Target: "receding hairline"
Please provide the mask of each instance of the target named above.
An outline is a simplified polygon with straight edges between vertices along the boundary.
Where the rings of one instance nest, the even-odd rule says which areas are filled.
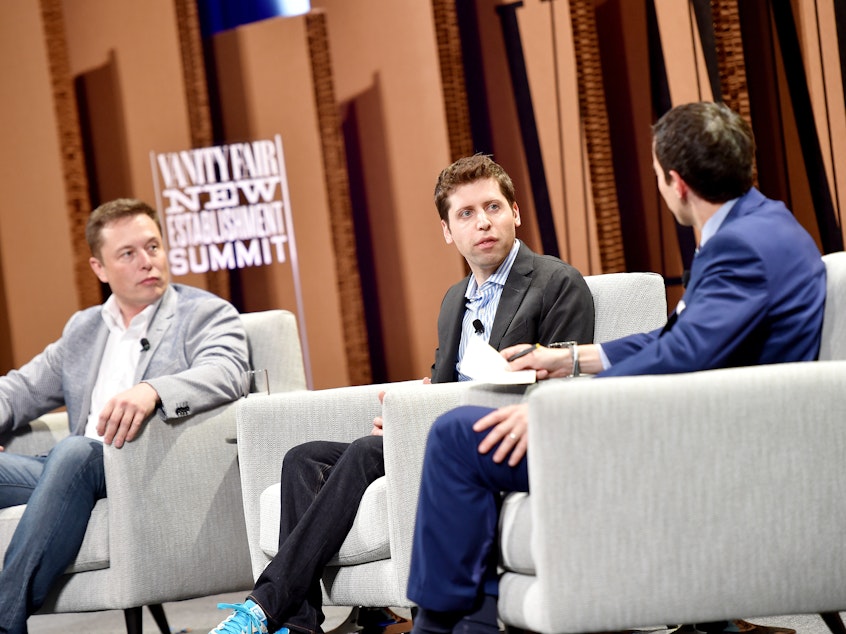
[[[85,232],[90,251],[92,256],[99,259],[102,254],[102,233],[104,229],[120,219],[141,216],[148,216],[154,223],[161,238],[163,234],[162,227],[157,212],[150,205],[138,199],[126,198],[120,198],[101,204],[92,211],[87,223]]]

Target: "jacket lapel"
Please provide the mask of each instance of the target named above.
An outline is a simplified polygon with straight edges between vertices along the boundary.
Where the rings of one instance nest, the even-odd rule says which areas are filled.
[[[149,350],[142,353],[134,378],[136,383],[140,382],[144,377],[151,361],[165,337],[167,331],[173,322],[178,296],[172,285],[169,285],[155,314],[147,330],[147,336],[150,346]]]
[[[499,349],[503,338],[511,324],[530,286],[533,272],[533,255],[525,245],[521,242],[518,252],[503,289],[497,309],[489,340],[489,344],[496,349]]]
[[[469,283],[469,275],[458,287],[455,292],[446,294],[442,308],[443,314],[451,316],[445,326],[444,332],[438,333],[441,339],[439,342],[441,359],[449,362],[439,364],[439,376],[431,378],[436,382],[451,382],[455,380],[455,365],[458,354],[461,332],[466,300],[464,295],[464,291]]]
[[[79,409],[73,418],[74,434],[83,434],[91,408],[91,399],[94,386],[97,380],[101,361],[108,337],[109,331],[101,315],[98,314],[91,333],[91,339],[82,350],[80,358],[82,362],[82,367],[87,369],[85,384]],[[81,337],[80,342],[89,338]]]

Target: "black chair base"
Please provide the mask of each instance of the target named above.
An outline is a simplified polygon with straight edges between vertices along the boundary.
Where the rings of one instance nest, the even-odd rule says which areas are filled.
[[[143,607],[126,608],[124,612],[127,634],[142,634],[143,630],[142,623],[142,613]],[[170,629],[162,604],[148,605],[148,607],[158,627],[161,634],[170,634]]]
[[[828,612],[826,613],[821,613],[820,615],[832,634],[846,634],[846,628],[838,612]]]

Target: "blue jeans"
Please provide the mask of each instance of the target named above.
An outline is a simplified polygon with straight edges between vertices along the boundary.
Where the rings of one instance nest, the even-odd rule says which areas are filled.
[[[281,509],[279,550],[258,579],[250,598],[260,605],[268,618],[270,632],[285,627],[301,632],[319,632],[323,619],[320,579],[324,567],[339,550],[351,528],[366,488],[384,473],[382,436],[367,436],[350,443],[315,441],[294,447],[284,457],[281,475]]]
[[[26,503],[26,508],[5,555],[3,569],[0,573],[0,633],[26,634],[26,619],[40,608],[53,584],[73,561],[79,551],[93,507],[99,499],[106,497],[106,489],[102,442],[80,436],[70,436],[59,442],[47,456],[31,457],[2,452],[0,456],[0,509]]]
[[[456,619],[477,609],[484,596],[498,595],[496,568],[498,552],[497,543],[497,529],[502,492],[528,491],[528,466],[525,456],[515,468],[504,463],[494,463],[492,459],[495,448],[486,454],[480,454],[476,448],[489,431],[477,432],[471,428],[474,423],[492,410],[475,406],[464,406],[445,413],[435,421],[428,435],[414,532],[412,556],[407,596],[422,609],[440,612],[454,612]]]

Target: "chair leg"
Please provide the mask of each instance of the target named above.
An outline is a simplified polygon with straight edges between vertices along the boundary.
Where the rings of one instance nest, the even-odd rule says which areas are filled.
[[[828,612],[819,614],[829,629],[834,634],[846,634],[846,628],[838,612]]]
[[[413,622],[409,619],[405,619],[394,612],[389,608],[385,607],[383,608],[358,608],[358,614],[356,619],[356,623],[360,629],[359,634],[405,634],[411,631],[413,627]]]
[[[142,634],[142,607],[124,608],[124,612],[127,634]]]
[[[335,628],[326,632],[326,634],[349,634],[361,630],[357,623],[360,610],[360,607],[353,607],[344,621]]]
[[[162,634],[172,634],[162,604],[153,604],[148,606],[151,613],[161,633]]]
[[[125,608],[124,612],[127,634],[143,634],[143,630],[142,607]],[[159,629],[162,634],[171,634],[170,629],[162,604],[153,604],[148,607]]]

